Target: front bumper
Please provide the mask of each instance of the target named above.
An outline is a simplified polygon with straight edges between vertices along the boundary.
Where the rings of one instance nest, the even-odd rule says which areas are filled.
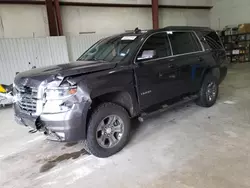
[[[18,123],[32,128],[43,132],[47,135],[50,140],[69,142],[82,140],[86,138],[86,125],[87,113],[90,106],[89,102],[78,103],[73,105],[73,107],[69,111],[61,113],[47,114],[43,114],[43,113],[39,116],[34,116],[23,112],[17,104],[14,104],[15,118]]]

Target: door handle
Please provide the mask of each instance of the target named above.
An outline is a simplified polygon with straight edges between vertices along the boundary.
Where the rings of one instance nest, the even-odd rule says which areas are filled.
[[[205,60],[201,57],[198,57],[199,62],[200,61],[201,61]]]
[[[176,74],[162,73],[160,72],[159,74],[159,78],[165,77],[163,78],[167,77],[171,79],[175,79],[176,78]]]
[[[170,79],[175,79],[176,77],[176,75],[174,74],[172,74],[170,75],[169,76]]]
[[[174,68],[176,66],[174,64],[170,63],[169,65],[168,63],[168,68]]]

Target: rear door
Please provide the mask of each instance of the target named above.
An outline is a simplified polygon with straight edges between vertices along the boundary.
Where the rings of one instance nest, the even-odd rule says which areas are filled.
[[[173,64],[174,64],[179,67],[180,74],[179,77],[179,91],[178,95],[197,91],[198,87],[198,84],[201,79],[202,75],[202,70],[205,69],[204,58],[204,50],[199,39],[197,37],[196,33],[192,31],[169,31],[168,34],[173,53],[173,60],[174,58]]]

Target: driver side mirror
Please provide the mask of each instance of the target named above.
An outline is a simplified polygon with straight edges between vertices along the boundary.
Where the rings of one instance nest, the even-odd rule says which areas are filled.
[[[137,61],[147,60],[152,59],[156,56],[156,51],[154,50],[143,50],[141,54],[140,52],[139,54],[136,59],[137,59]]]

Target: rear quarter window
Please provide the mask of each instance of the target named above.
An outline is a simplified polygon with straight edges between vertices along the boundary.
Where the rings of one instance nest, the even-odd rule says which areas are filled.
[[[204,32],[202,33],[205,40],[211,49],[223,49],[223,46],[219,37],[216,33],[215,31],[209,31],[211,32],[207,31],[209,32]]]

